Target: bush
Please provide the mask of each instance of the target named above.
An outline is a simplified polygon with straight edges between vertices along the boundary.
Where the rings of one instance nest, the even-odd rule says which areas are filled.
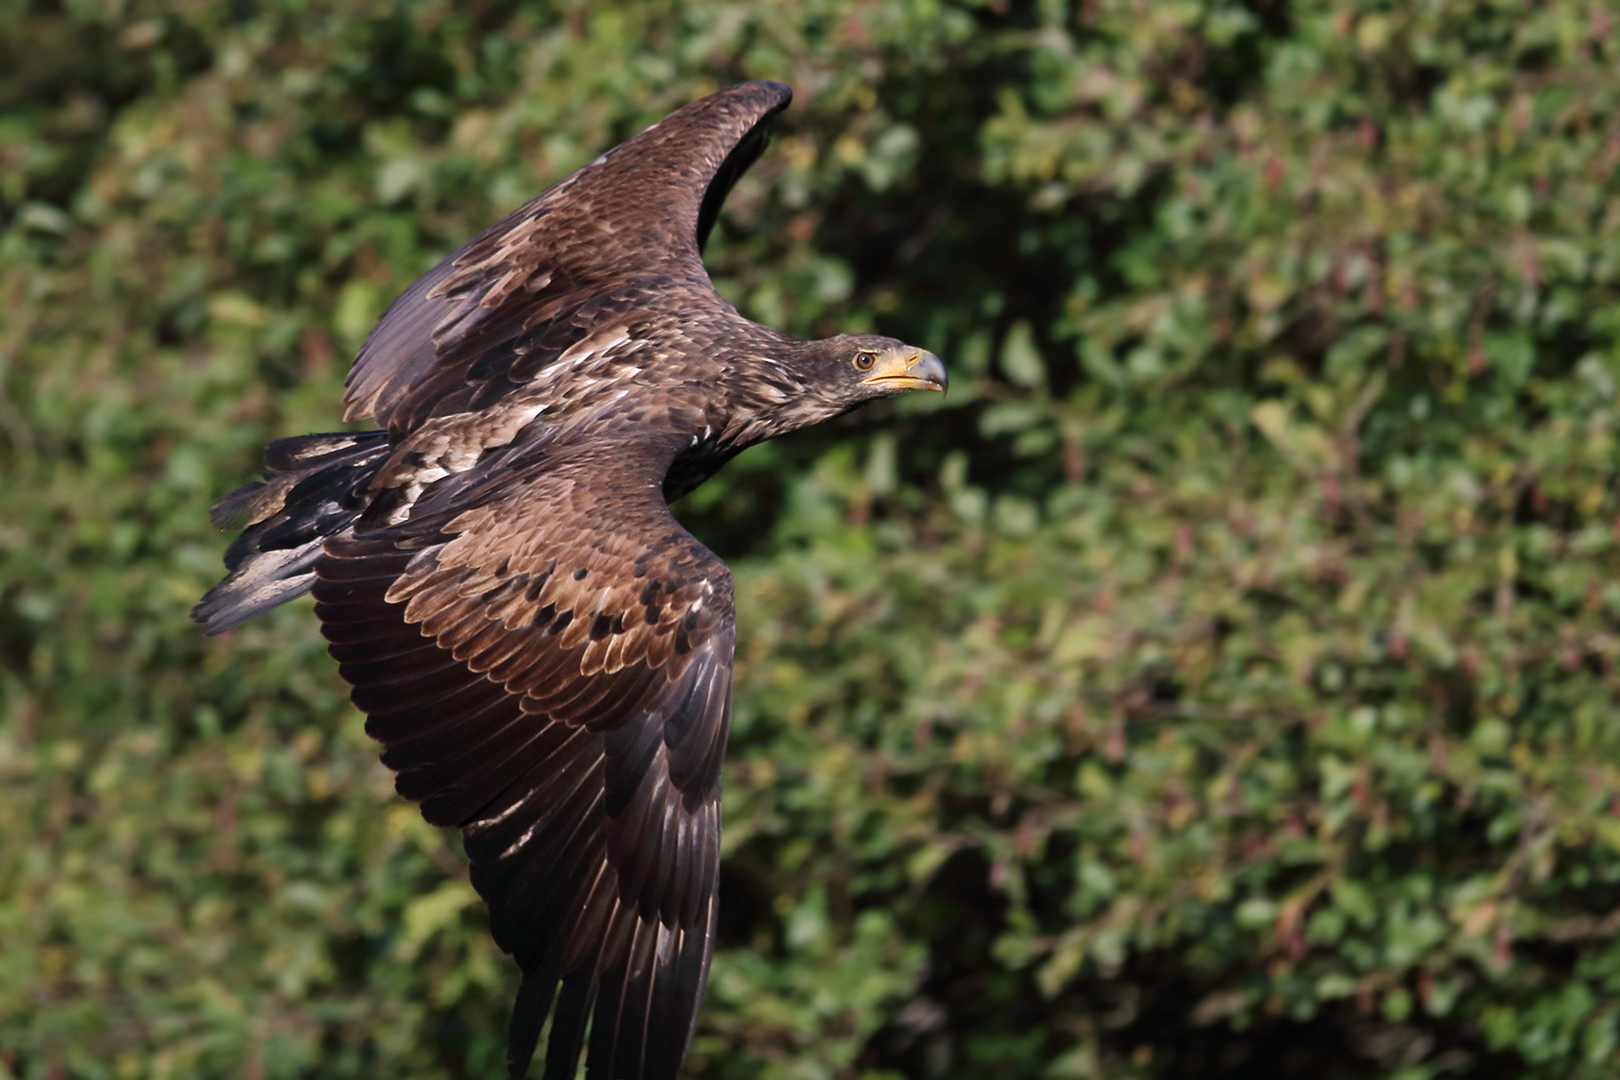
[[[6,6],[0,54],[0,832],[0,1077],[471,1075],[498,1070],[515,971],[488,940],[454,843],[396,799],[302,603],[210,641],[185,616],[221,568],[206,504],[253,473],[269,438],[336,427],[346,360],[390,296],[487,221],[679,104],[742,77],[783,78],[799,93],[774,146],[734,194],[707,256],[719,288],[748,314],[801,335],[873,328],[928,345],[952,366],[953,395],[752,450],[679,512],[738,572],[740,681],[727,785],[722,939],[689,1073],[717,1077],[1610,1077],[1620,1028],[1620,732],[1614,723],[1620,612],[1616,383],[1620,376],[1620,19],[1603,4],[1054,0],[735,0],[727,4],[149,3]]]

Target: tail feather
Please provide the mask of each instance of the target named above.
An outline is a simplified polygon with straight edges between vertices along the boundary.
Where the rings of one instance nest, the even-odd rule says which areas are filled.
[[[231,629],[253,616],[305,593],[315,581],[314,568],[326,539],[349,531],[370,502],[369,482],[391,451],[385,431],[309,435],[277,440],[265,452],[266,479],[243,487],[217,502],[209,517],[221,529],[241,521],[245,529],[226,551],[225,564],[230,574],[195,605],[190,615],[213,635]]]

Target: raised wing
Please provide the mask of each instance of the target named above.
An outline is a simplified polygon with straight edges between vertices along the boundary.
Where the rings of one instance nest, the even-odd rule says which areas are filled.
[[[548,1013],[553,1013],[545,1080],[572,1080],[590,1020],[589,1068],[592,1077],[673,1080],[692,1035],[712,949],[718,874],[720,767],[729,727],[734,631],[731,579],[724,565],[674,521],[656,488],[636,471],[583,460],[549,462],[544,473],[502,477],[468,509],[328,543],[313,593],[330,647],[404,796],[419,801],[429,822],[462,827],[474,885],[489,904],[493,936],[525,972],[512,1020],[511,1074],[524,1076]]]
[[[346,419],[374,416],[395,435],[446,409],[444,401],[468,382],[521,383],[576,344],[596,321],[586,308],[632,280],[650,279],[692,295],[676,297],[677,307],[693,302],[719,304],[701,264],[700,248],[732,183],[762,151],[766,122],[789,103],[791,90],[778,82],[750,82],[728,88],[684,107],[563,180],[488,229],[415,282],[388,309],[356,357],[347,381]]]

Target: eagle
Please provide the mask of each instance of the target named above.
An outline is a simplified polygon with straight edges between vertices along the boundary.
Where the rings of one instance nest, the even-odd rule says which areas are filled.
[[[526,1076],[548,1017],[545,1080],[572,1079],[584,1052],[589,1076],[606,1080],[673,1080],[692,1040],[716,934],[722,768],[733,693],[734,587],[727,566],[678,523],[668,507],[748,446],[912,389],[945,391],[948,375],[936,355],[888,337],[859,333],[803,342],[746,319],[716,293],[699,256],[729,188],[763,150],[769,123],[792,99],[787,85],[759,80],[729,87],[685,106],[563,179],[449,255],[393,301],[356,355],[346,382],[346,421],[373,419],[376,429],[283,438],[267,446],[264,479],[223,498],[212,513],[216,526],[243,525],[224,557],[228,574],[192,611],[212,635],[309,591],[322,631],[399,791],[434,825],[458,827],[495,941],[522,969],[508,1036],[510,1076]]]

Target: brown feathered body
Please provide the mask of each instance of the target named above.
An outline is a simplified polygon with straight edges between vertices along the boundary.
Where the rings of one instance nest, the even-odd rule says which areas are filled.
[[[548,1080],[572,1077],[589,1031],[588,1072],[605,1079],[675,1077],[692,1034],[712,948],[718,875],[720,769],[729,721],[734,628],[732,582],[724,565],[675,521],[667,506],[753,442],[833,416],[878,395],[945,383],[937,359],[890,339],[858,334],[801,343],[743,318],[713,291],[698,252],[729,184],[759,153],[765,123],[790,97],[780,84],[751,82],[695,102],[590,164],[487,230],[408,288],[384,315],[356,358],[348,381],[348,418],[375,417],[380,430],[283,439],[265,454],[270,477],[222,501],[216,516],[247,520],[226,558],[231,574],[193,612],[214,633],[311,589],[323,630],[400,790],[432,823],[462,827],[474,885],[489,904],[492,934],[525,973],[512,1020],[511,1073],[524,1074],[549,1014]]]

